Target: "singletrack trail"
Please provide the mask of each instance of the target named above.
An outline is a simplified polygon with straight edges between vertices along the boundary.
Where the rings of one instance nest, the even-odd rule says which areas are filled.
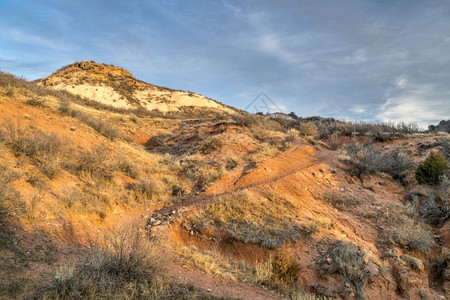
[[[321,163],[326,160],[330,150],[322,149],[318,150],[314,147],[305,143],[296,145],[285,151],[258,164],[252,163],[231,171],[216,182],[204,192],[198,195],[191,195],[187,196],[178,204],[171,206],[162,208],[153,212],[152,217],[172,215],[177,214],[181,211],[209,204],[214,198],[238,191],[255,188],[261,186],[269,185],[300,172],[307,170]]]

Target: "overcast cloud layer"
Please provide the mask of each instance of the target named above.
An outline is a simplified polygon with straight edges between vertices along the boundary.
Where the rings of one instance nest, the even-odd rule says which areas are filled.
[[[262,90],[285,112],[295,111],[299,116],[321,115],[350,120],[385,121],[414,121],[424,126],[450,118],[450,2],[446,0],[426,1],[405,0],[401,1],[297,1],[112,1],[62,1],[2,0],[0,4],[0,69],[32,80],[49,75],[61,66],[83,60],[93,60],[123,67],[131,72],[138,78],[154,84],[197,92],[234,106],[245,108]]]

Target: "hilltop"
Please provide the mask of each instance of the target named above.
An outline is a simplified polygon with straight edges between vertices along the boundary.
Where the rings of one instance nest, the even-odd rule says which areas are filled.
[[[83,97],[94,100],[106,105],[110,105],[117,108],[133,109],[140,108],[144,108],[150,111],[155,110],[162,112],[168,112],[179,111],[189,107],[204,108],[231,113],[235,110],[216,101],[195,93],[171,89],[150,84],[134,78],[131,73],[121,68],[112,65],[102,64],[91,61],[89,62],[78,62],[64,67],[47,77],[36,81],[38,84],[58,90],[64,90]]]
[[[434,185],[418,184],[414,171],[433,153],[440,153],[441,161],[450,159],[450,134],[441,132],[418,132],[416,124],[379,124],[353,123],[318,117],[300,118],[294,115],[254,115],[229,108],[231,112],[209,107],[194,107],[165,112],[146,109],[123,93],[113,88],[112,78],[170,94],[173,90],[151,86],[133,79],[127,70],[88,62],[84,67],[73,65],[54,73],[60,75],[35,82],[29,82],[0,72],[0,298],[5,299],[111,299],[325,299],[442,299],[450,294],[450,185],[448,168]],[[105,93],[102,101],[72,93],[62,86],[109,87],[120,97],[114,103]]]

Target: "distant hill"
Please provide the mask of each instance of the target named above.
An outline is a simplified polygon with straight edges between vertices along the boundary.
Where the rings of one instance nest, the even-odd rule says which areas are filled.
[[[443,132],[450,133],[450,120],[443,120],[437,125],[429,125],[428,128],[429,131],[438,132]]]
[[[46,78],[40,79],[36,81],[38,84],[60,90],[65,90],[78,95],[118,108],[144,108],[148,110],[158,110],[162,112],[169,112],[178,111],[184,107],[198,107],[211,109],[223,112],[233,113],[234,109],[219,102],[195,93],[172,89],[153,85],[137,79],[129,72],[119,67],[89,61],[91,62],[78,62],[62,68]]]

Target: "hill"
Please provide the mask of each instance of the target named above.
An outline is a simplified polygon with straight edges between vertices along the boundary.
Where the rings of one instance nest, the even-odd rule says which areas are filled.
[[[83,97],[97,101],[103,104],[110,105],[117,108],[124,108],[129,109],[144,108],[151,111],[156,110],[163,112],[179,111],[187,107],[195,107],[206,108],[229,113],[235,112],[232,108],[198,94],[153,85],[134,78],[130,72],[116,66],[98,63],[92,62],[78,62],[62,68],[46,78],[35,81],[44,86],[59,90],[64,90]]]
[[[450,120],[442,120],[439,124],[435,125],[429,125],[428,130],[432,132],[443,132],[450,133]]]
[[[449,160],[450,136],[445,133],[419,133],[413,124],[372,124],[343,122],[319,117],[302,118],[280,115],[252,115],[237,111],[229,114],[221,110],[210,110],[208,117],[176,111],[165,113],[110,105],[38,83],[28,82],[0,72],[0,297],[6,299],[112,299],[231,299],[439,299],[450,294],[450,185],[447,172],[436,186],[419,185],[415,178],[415,169],[434,151]],[[116,68],[116,75],[130,78],[122,69]]]

